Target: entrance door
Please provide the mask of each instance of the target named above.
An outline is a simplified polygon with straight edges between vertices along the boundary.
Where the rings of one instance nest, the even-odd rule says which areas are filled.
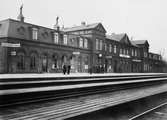
[[[45,54],[42,59],[42,72],[47,72],[48,70],[48,63],[47,56]]]
[[[72,55],[71,62],[71,70],[76,73],[81,72],[82,72],[82,67],[81,69],[82,64],[81,59],[82,59],[81,56],[75,55],[73,57]]]
[[[117,72],[117,60],[114,60],[114,72]]]

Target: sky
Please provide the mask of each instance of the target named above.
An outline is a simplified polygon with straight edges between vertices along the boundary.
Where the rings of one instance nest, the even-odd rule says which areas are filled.
[[[19,13],[19,8],[23,3],[23,14],[25,18],[25,22],[26,22],[52,28],[56,22],[56,17],[59,16],[59,22],[61,26],[68,27],[79,25],[84,21],[87,24],[101,22],[105,28],[108,34],[115,33],[127,33],[130,39],[137,40],[148,40],[150,47],[150,52],[161,54],[167,61],[167,11],[167,0],[0,0],[1,5],[0,10],[0,20],[9,18],[16,19]]]

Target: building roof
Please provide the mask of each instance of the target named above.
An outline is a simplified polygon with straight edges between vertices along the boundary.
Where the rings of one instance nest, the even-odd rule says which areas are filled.
[[[144,44],[148,41],[146,40],[135,40],[130,42],[132,42],[132,44],[138,44],[139,45],[140,44]]]
[[[100,23],[95,23],[91,24],[88,24],[77,26],[65,28],[62,30],[65,32],[76,31],[80,30],[93,29],[100,25],[103,25]],[[105,28],[103,26],[104,31],[106,32]]]
[[[118,41],[122,40],[123,38],[126,34],[126,33],[117,34],[113,33],[110,35],[106,35],[106,38],[113,40]]]
[[[143,45],[147,45],[145,46],[149,47],[149,44],[147,40],[134,40],[130,42],[133,44],[131,45],[138,45],[136,46]]]
[[[139,47],[134,41],[130,41],[133,46],[138,47]]]
[[[39,32],[42,33],[38,35],[41,36],[41,39],[45,40],[47,36],[47,40],[48,38],[51,42],[52,36],[49,34],[56,31],[57,30],[53,29],[37,25],[25,22],[17,21],[19,20],[10,19],[6,19],[1,21],[0,22],[0,26],[1,24],[0,31],[0,37],[7,37],[16,38],[28,40],[32,38],[31,37],[29,33],[30,29],[34,27],[39,29]]]

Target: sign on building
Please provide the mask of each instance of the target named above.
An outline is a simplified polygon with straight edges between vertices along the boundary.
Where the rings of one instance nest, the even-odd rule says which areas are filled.
[[[16,55],[16,51],[11,51],[11,55],[14,56]]]
[[[79,52],[73,52],[73,55],[79,55],[81,53]]]
[[[20,43],[1,43],[1,46],[6,47],[21,47]]]

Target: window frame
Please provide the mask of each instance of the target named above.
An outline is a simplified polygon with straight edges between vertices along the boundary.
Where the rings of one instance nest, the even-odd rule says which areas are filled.
[[[66,45],[67,45],[68,41],[68,35],[64,34],[63,37],[63,44]]]
[[[59,42],[59,34],[56,32],[54,32],[53,35],[54,43],[58,44]]]
[[[38,28],[34,28],[36,27],[32,28],[32,39],[34,40],[38,40]]]
[[[88,39],[86,37],[84,40],[84,48],[88,48]]]

